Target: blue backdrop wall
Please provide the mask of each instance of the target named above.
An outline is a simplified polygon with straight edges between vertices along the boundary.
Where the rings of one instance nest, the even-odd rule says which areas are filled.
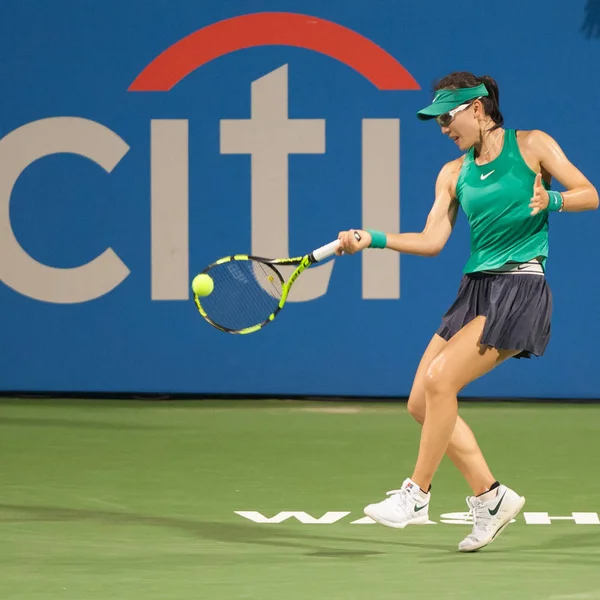
[[[337,259],[300,281],[294,300],[274,323],[258,334],[236,337],[216,331],[199,318],[188,287],[192,276],[215,258],[234,252],[299,255],[336,237],[339,230],[360,226],[407,231],[421,231],[432,201],[436,174],[458,152],[433,123],[420,123],[414,113],[430,101],[432,81],[456,69],[491,75],[498,81],[506,127],[546,130],[596,186],[600,186],[600,152],[598,3],[579,0],[480,2],[432,0],[426,4],[377,0],[177,0],[107,0],[91,3],[63,0],[48,3],[4,0],[0,9],[0,136],[0,296],[2,332],[0,387],[5,390],[406,396],[421,354],[455,294],[469,249],[468,230],[462,213],[445,249],[437,258],[400,257],[376,250]],[[544,358],[511,362],[465,389],[466,396],[600,397],[597,342],[600,338],[598,248],[599,213],[552,214],[548,276],[555,302],[552,341]]]

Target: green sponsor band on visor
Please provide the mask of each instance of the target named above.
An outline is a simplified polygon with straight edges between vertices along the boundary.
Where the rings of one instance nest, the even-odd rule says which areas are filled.
[[[432,103],[417,113],[417,117],[421,120],[426,120],[433,119],[455,108],[468,101],[479,97],[488,96],[489,94],[484,84],[475,87],[454,89],[442,89],[438,90]]]

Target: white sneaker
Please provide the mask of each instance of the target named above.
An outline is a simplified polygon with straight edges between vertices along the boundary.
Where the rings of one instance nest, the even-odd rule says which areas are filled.
[[[525,498],[503,485],[499,485],[495,495],[489,492],[479,497],[468,497],[466,500],[473,518],[473,531],[458,545],[458,550],[462,552],[470,552],[478,550],[492,542],[521,510],[525,503]]]
[[[402,529],[408,525],[428,523],[428,508],[430,500],[430,493],[425,494],[413,481],[407,478],[400,489],[387,492],[388,498],[376,504],[371,504],[364,508],[364,513],[373,520],[385,526]]]

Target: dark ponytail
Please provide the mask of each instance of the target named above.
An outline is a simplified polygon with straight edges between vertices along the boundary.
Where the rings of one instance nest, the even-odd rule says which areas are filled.
[[[495,80],[491,77],[487,75],[477,76],[469,72],[454,72],[439,80],[435,83],[433,89],[434,93],[441,89],[454,89],[461,88],[476,87],[481,84],[485,85],[489,95],[480,99],[486,114],[493,120],[494,124],[493,130],[503,126],[504,122],[504,117],[500,111],[499,102],[499,89]]]
[[[492,77],[485,75],[478,78],[485,86],[489,94],[490,95],[481,99],[486,112],[494,122],[495,124],[492,130],[499,128],[504,124],[504,119],[499,107],[499,90],[496,82]]]

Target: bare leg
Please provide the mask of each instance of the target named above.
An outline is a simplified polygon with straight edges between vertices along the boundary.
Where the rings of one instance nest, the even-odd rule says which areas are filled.
[[[519,351],[500,351],[478,344],[485,321],[485,317],[478,317],[467,325],[448,342],[437,336],[433,338],[422,359],[418,369],[409,401],[409,410],[415,419],[423,424],[419,456],[412,478],[423,490],[427,490],[445,452],[467,479],[475,495],[485,492],[494,481],[493,477],[471,430],[457,414],[457,393],[469,383],[486,373]]]
[[[495,479],[479,447],[473,432],[464,420],[459,415],[450,442],[446,450],[446,454],[463,475],[475,495],[481,494],[490,488]],[[422,357],[416,373],[407,406],[409,412],[414,419],[422,425],[425,419],[426,410],[425,389],[425,374],[431,362],[448,343],[436,333],[430,342]]]

